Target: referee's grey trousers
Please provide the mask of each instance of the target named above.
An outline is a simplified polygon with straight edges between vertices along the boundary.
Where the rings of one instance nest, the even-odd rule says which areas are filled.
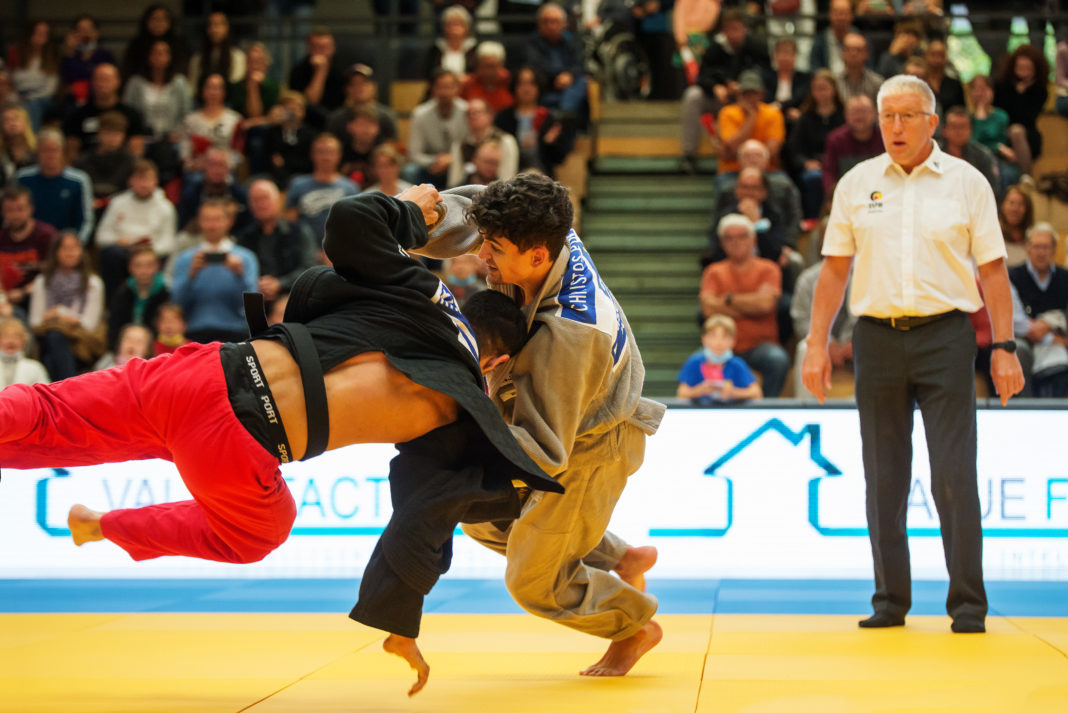
[[[912,443],[914,408],[918,405],[922,414],[930,460],[932,496],[938,512],[949,581],[946,609],[950,616],[986,617],[987,601],[982,574],[982,532],[977,480],[974,363],[977,349],[975,333],[964,312],[904,332],[861,318],[854,330],[855,394],[859,413],[866,486],[866,512],[874,562],[875,590],[872,600],[873,610],[903,617],[911,607],[910,559],[906,529],[907,502],[912,482]]]

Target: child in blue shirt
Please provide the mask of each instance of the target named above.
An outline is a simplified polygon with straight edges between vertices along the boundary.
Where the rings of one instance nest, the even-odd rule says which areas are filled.
[[[762,391],[748,365],[740,358],[733,355],[736,331],[736,325],[733,319],[724,315],[713,315],[704,322],[702,338],[703,349],[690,356],[679,371],[677,397],[693,399],[699,405],[711,405],[762,398]]]

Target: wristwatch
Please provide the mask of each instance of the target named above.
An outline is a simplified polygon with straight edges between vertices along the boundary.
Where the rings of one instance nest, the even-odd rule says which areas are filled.
[[[725,306],[731,306],[733,297],[732,293],[726,293],[724,298],[724,302]]]
[[[1001,349],[1009,353],[1015,353],[1017,349],[1016,341],[1010,340],[991,343],[991,349]]]

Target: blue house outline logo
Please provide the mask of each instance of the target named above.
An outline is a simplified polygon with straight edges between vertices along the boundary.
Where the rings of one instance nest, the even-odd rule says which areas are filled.
[[[821,424],[806,424],[796,431],[790,428],[780,418],[771,418],[730,449],[705,469],[704,476],[723,477],[727,487],[727,524],[721,528],[650,528],[649,537],[723,537],[733,524],[733,480],[722,475],[718,470],[770,431],[776,432],[794,446],[798,446],[805,437],[809,437],[809,459],[825,472],[809,480],[808,487],[808,522],[820,535],[828,537],[868,537],[867,527],[828,527],[819,523],[819,506],[820,484],[828,477],[839,477],[843,475],[842,470],[822,454]],[[983,529],[984,538],[1068,538],[1068,528],[1015,528],[994,527]],[[941,537],[940,529],[936,527],[907,528],[908,537]]]
[[[807,435],[809,439],[809,459],[825,472],[808,481],[808,522],[820,535],[828,537],[867,537],[867,527],[828,527],[819,523],[819,507],[820,485],[826,478],[843,476],[842,471],[822,454],[821,424],[806,424],[796,431],[790,428],[779,418],[771,418],[726,452],[704,470],[704,476],[723,477],[727,491],[727,510],[726,525],[716,528],[649,528],[649,537],[693,537],[712,538],[723,537],[733,525],[734,487],[732,479],[721,475],[720,468],[736,457],[770,431],[776,432],[794,446],[798,446]],[[71,531],[63,526],[53,526],[48,521],[49,484],[52,480],[71,477],[71,472],[65,468],[52,468],[50,475],[37,480],[35,518],[39,527],[51,537],[68,537]],[[384,526],[297,526],[290,532],[291,536],[375,536],[383,534]],[[1068,538],[1068,528],[1021,528],[991,527],[983,529],[984,538]],[[907,529],[909,537],[941,537],[940,529],[935,527],[920,527]],[[462,529],[456,528],[454,535],[463,536]]]

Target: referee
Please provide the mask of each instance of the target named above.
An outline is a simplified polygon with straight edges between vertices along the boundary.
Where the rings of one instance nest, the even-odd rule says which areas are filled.
[[[995,334],[990,372],[1003,405],[1025,384],[1012,337],[1011,295],[994,196],[984,176],[967,163],[943,153],[932,139],[938,122],[933,92],[922,79],[899,75],[885,81],[878,94],[878,120],[887,152],[859,164],[842,178],[836,189],[822,252],[826,258],[817,283],[802,375],[804,386],[822,402],[832,371],[827,349],[829,328],[841,303],[850,268],[854,262],[850,306],[859,319],[854,332],[855,392],[859,414],[866,485],[866,512],[874,562],[873,616],[858,622],[864,628],[902,626],[911,605],[911,582],[906,522],[907,498],[911,482],[913,411],[917,403],[922,413],[930,457],[932,490],[940,521],[949,578],[947,609],[956,633],[984,632],[987,602],[982,573],[982,536],[977,486],[974,369],[977,342],[967,314],[983,307],[974,276],[976,264]]]

